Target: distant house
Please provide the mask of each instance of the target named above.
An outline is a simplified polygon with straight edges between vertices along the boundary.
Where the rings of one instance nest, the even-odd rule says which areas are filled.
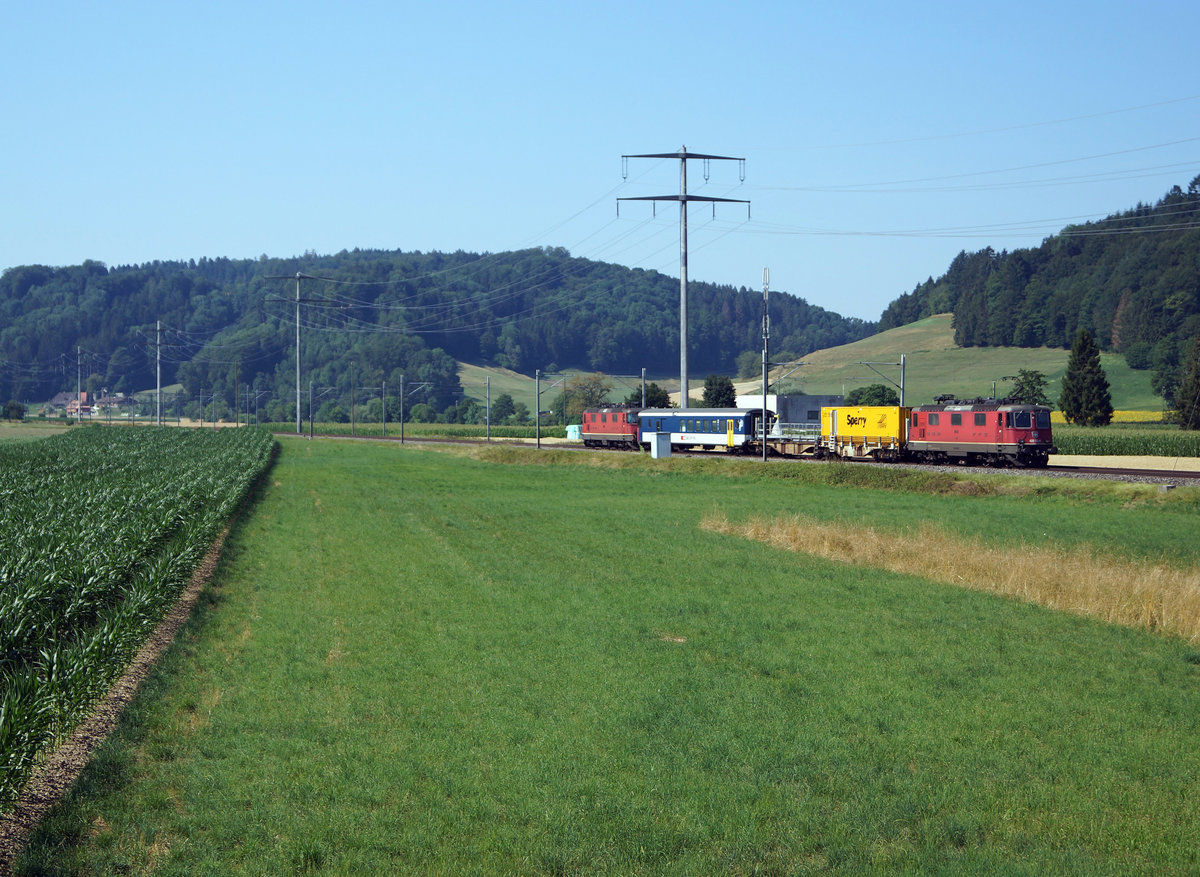
[[[96,415],[118,413],[123,409],[133,408],[138,404],[136,399],[123,393],[97,397],[93,404],[93,409]]]
[[[77,396],[72,392],[60,392],[47,402],[44,407],[51,410],[60,412],[65,410],[68,403]]]
[[[72,393],[69,400],[66,404],[66,412],[68,416],[91,416],[93,407],[92,401],[88,392],[84,391],[76,395]]]

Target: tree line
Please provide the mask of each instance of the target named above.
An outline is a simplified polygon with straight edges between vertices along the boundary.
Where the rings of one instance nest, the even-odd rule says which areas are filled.
[[[346,403],[351,385],[396,387],[402,374],[412,390],[411,402],[442,412],[462,399],[456,361],[503,367],[527,374],[539,369],[672,374],[678,363],[678,280],[659,273],[573,257],[560,247],[491,254],[358,250],[285,259],[164,261],[110,268],[94,260],[70,267],[20,266],[0,274],[0,398],[39,402],[61,391],[74,391],[80,379],[90,388],[129,393],[154,387],[159,364],[164,385],[183,384],[183,398],[209,398],[232,406],[238,387],[269,396],[277,420],[291,419],[295,395],[295,275],[300,272],[301,381],[327,388],[326,395]],[[733,373],[738,355],[761,346],[761,295],[749,288],[690,283],[689,359],[700,369]],[[771,297],[772,325],[781,355],[797,356],[875,333],[877,324],[832,313],[789,294]]]
[[[1070,347],[1083,329],[1101,349],[1123,353],[1132,368],[1153,370],[1152,385],[1169,405],[1174,405],[1193,340],[1200,336],[1200,179],[1197,175],[1185,190],[1176,185],[1154,205],[1140,205],[1097,222],[1069,226],[1034,248],[997,252],[989,247],[973,253],[961,252],[941,277],[928,279],[892,302],[881,316],[880,329],[894,328],[937,313],[953,313],[955,340],[960,346]]]

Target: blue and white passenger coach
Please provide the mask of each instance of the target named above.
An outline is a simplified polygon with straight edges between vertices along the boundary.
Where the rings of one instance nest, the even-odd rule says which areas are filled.
[[[729,408],[707,409],[690,408],[686,409],[646,409],[639,412],[640,442],[647,447],[656,433],[669,434],[672,448],[678,450],[693,448],[721,448],[735,452],[748,452],[755,443],[761,439],[759,425],[763,415],[762,408]],[[769,409],[767,415],[769,429],[774,416]]]

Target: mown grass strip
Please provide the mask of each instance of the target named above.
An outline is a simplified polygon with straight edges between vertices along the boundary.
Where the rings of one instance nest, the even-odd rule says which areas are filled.
[[[533,439],[540,434],[537,426],[493,425],[489,429],[486,424],[428,423],[406,422],[403,427],[403,436],[414,439],[434,437],[451,438],[471,438],[482,439],[489,435],[496,439]],[[306,422],[302,424],[303,434],[307,435],[311,431],[314,435],[353,437],[379,437],[398,438],[401,434],[400,423],[384,424],[378,421],[352,424],[348,422],[318,422],[311,425]],[[566,426],[543,424],[540,428],[541,438],[566,438]],[[290,424],[280,423],[265,424],[265,428],[281,434],[294,433],[295,426],[294,422]]]

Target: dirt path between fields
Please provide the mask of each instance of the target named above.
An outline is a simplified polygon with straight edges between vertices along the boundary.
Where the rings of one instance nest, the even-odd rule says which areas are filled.
[[[96,747],[114,730],[125,705],[130,702],[153,665],[171,643],[193,609],[203,589],[215,571],[229,528],[225,528],[208,551],[183,592],[123,674],[113,685],[88,719],[34,771],[13,810],[0,817],[0,877],[10,877],[14,860],[24,847],[31,832],[52,807],[64,797],[78,778]]]

